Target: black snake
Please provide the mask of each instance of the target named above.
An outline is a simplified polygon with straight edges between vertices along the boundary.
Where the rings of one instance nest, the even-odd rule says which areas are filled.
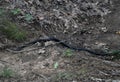
[[[45,42],[50,41],[59,42],[60,45],[61,43],[61,45],[70,49],[80,51],[84,51],[94,55],[104,56],[108,56],[112,54],[113,54],[113,52],[109,53],[110,52],[102,52],[104,51],[99,52],[85,48],[79,48],[81,47],[77,48],[79,47],[74,47],[69,45],[62,41],[58,39],[53,37],[48,37],[50,38],[39,39],[32,41],[23,45],[16,48],[17,49],[11,49],[14,51],[20,51],[24,48],[30,45],[34,44],[38,42]],[[118,53],[120,53],[119,51]]]

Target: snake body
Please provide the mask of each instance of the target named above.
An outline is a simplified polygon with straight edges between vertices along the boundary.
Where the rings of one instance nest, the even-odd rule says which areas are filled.
[[[38,42],[45,42],[50,41],[59,42],[59,44],[61,44],[63,46],[73,50],[82,51],[88,52],[88,53],[96,55],[105,56],[112,54],[110,53],[102,52],[98,53],[97,51],[86,49],[88,48],[80,48],[71,46],[62,41],[58,39],[53,37],[48,37],[50,38],[39,39],[32,41],[21,46],[20,46],[13,50],[16,51],[20,51],[24,48],[30,45],[34,44]]]

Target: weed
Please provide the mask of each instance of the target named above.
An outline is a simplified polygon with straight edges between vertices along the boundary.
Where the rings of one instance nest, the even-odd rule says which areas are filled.
[[[59,65],[58,62],[55,62],[54,64],[54,68],[57,69]]]
[[[73,55],[72,50],[68,49],[64,52],[64,56],[69,57],[71,57]]]
[[[4,9],[0,8],[0,14],[1,16],[4,12]]]
[[[25,20],[28,21],[32,20],[33,19],[32,15],[28,14],[25,15]]]
[[[22,11],[18,8],[11,10],[11,13],[14,15],[20,14],[21,12]]]
[[[112,60],[116,60],[120,59],[120,50],[112,50],[111,52]]]
[[[5,66],[3,70],[0,74],[1,77],[8,78],[12,77],[14,74],[14,72],[6,66]]]
[[[19,41],[23,41],[26,37],[26,32],[22,30],[20,30],[16,24],[6,19],[2,21],[0,25],[0,31],[4,32],[2,33],[5,34],[8,38]]]

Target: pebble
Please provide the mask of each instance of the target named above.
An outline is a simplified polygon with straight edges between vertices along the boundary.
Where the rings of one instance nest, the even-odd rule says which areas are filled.
[[[100,29],[104,32],[107,32],[108,31],[107,27],[103,27]]]
[[[42,54],[45,53],[45,49],[39,49],[38,52],[38,54]]]
[[[45,42],[45,46],[55,45],[54,44],[56,43],[52,41],[47,41],[49,42]]]

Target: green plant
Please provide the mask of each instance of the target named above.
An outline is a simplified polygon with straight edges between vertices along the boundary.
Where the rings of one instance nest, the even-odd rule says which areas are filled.
[[[18,28],[18,26],[14,23],[6,19],[2,20],[2,22],[0,24],[0,29],[3,33],[4,34],[9,38],[15,40],[19,41],[23,41],[26,37],[26,32]]]
[[[1,16],[4,12],[4,9],[2,8],[0,8],[0,14]]]
[[[33,19],[32,15],[28,14],[25,15],[25,20],[28,21],[32,20]]]
[[[73,55],[72,50],[68,49],[64,52],[64,56],[71,57]]]
[[[58,62],[55,62],[54,64],[54,68],[57,69],[59,65]]]
[[[14,72],[6,66],[5,66],[1,73],[0,74],[1,78],[2,77],[8,78],[13,76],[14,74]]]
[[[18,8],[11,10],[12,14],[15,15],[22,13],[20,12],[22,11]]]
[[[111,53],[112,59],[113,60],[115,60],[120,59],[120,50],[113,50],[109,53]]]

